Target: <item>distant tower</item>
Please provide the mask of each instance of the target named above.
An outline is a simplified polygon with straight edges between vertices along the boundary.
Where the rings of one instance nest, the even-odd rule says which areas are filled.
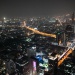
[[[74,22],[74,11],[72,14],[72,25]]]
[[[72,21],[73,31],[75,37],[75,26],[74,17],[75,15],[73,11],[72,16]]]

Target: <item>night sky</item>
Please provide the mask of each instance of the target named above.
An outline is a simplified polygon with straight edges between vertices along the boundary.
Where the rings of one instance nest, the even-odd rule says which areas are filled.
[[[63,14],[75,12],[75,0],[0,0],[0,18],[5,17],[32,17],[47,16],[52,16],[63,15]]]

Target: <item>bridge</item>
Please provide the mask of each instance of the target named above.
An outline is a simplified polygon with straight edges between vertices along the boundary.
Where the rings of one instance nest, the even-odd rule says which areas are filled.
[[[74,51],[75,47],[75,42],[72,42],[70,46],[68,48],[58,59],[58,66],[60,66],[69,55]],[[31,28],[27,26],[26,25],[25,21],[24,20],[24,25],[21,27],[24,27],[29,30],[37,34],[44,35],[42,36],[47,36],[51,37],[56,38],[56,35],[54,34],[50,34],[42,32],[39,31],[34,29],[35,28]]]

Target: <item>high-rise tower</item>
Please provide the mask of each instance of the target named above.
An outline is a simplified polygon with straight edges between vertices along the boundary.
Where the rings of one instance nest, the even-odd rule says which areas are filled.
[[[74,11],[72,14],[72,25],[74,22]]]

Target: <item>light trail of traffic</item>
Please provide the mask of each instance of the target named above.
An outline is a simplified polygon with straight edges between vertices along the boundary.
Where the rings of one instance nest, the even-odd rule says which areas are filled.
[[[60,66],[63,62],[68,56],[68,55],[72,53],[73,51],[74,50],[70,49],[65,53],[64,53],[60,60],[58,62],[58,66]]]
[[[41,32],[32,28],[26,26],[25,20],[24,23],[23,27],[24,27],[29,30],[33,31],[35,33],[45,36],[56,38],[56,35],[54,34],[50,34],[43,32]]]
[[[72,53],[75,48],[75,43],[71,43],[73,44],[69,47],[68,48],[66,51],[66,52],[63,53],[58,60],[58,66],[60,66],[67,57]]]

